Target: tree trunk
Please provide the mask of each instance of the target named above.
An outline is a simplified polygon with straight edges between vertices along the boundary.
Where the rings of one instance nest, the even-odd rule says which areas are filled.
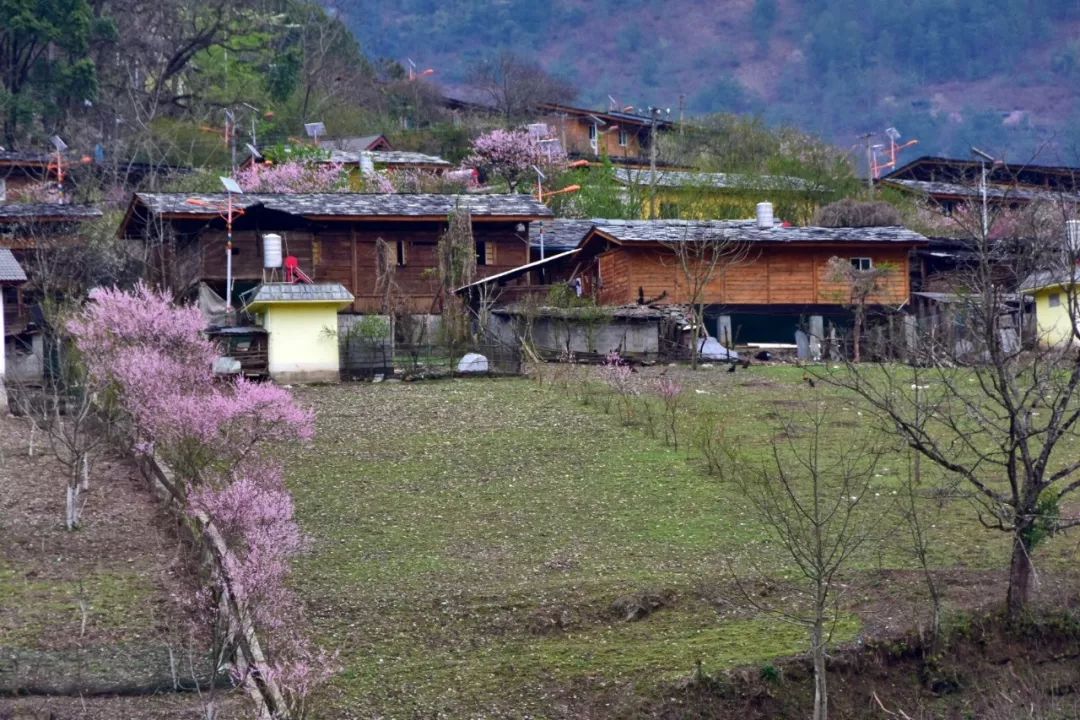
[[[69,483],[67,487],[65,515],[65,524],[68,531],[72,530],[78,525],[78,485]]]
[[[1010,622],[1014,622],[1022,618],[1026,611],[1030,596],[1030,590],[1031,582],[1034,572],[1030,554],[1031,550],[1029,540],[1032,521],[1026,521],[1019,525],[1014,532],[1013,541],[1013,551],[1010,565],[1009,582],[1007,597],[1007,616]]]
[[[819,618],[815,622],[812,632],[812,649],[814,673],[814,682],[815,692],[814,701],[813,720],[827,720],[828,712],[825,655],[825,637],[823,621]]]

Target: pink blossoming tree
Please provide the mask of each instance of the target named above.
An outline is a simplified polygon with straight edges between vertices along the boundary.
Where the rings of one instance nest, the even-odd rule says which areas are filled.
[[[239,171],[236,176],[237,182],[245,192],[294,194],[305,193],[349,192],[349,174],[341,164],[291,160],[277,164],[253,164]]]
[[[466,166],[475,168],[505,181],[510,192],[516,192],[521,181],[531,173],[533,166],[543,167],[560,163],[566,159],[560,151],[549,151],[525,130],[510,130],[496,129],[475,139],[472,145],[472,154],[463,162]]]
[[[332,672],[332,660],[313,647],[301,630],[301,606],[286,583],[292,558],[303,548],[303,537],[294,518],[293,500],[286,487],[280,455],[271,449],[313,436],[313,413],[297,405],[285,389],[269,384],[215,380],[211,370],[215,349],[202,333],[204,322],[197,308],[175,306],[168,295],[140,284],[131,293],[115,289],[95,291],[89,304],[67,326],[83,359],[89,384],[120,422],[127,421],[134,430],[137,451],[156,454],[170,463],[185,489],[186,513],[206,517],[225,539],[230,551],[224,562],[230,589],[240,617],[265,634],[270,657],[269,673],[273,674],[291,704],[301,708],[305,695]]]

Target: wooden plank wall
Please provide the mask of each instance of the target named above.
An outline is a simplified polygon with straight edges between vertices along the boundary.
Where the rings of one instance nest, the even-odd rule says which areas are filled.
[[[405,264],[396,268],[396,282],[407,302],[417,312],[430,312],[435,296],[436,282],[431,271],[437,266],[437,242],[445,227],[444,223],[420,222],[373,223],[342,223],[309,231],[278,231],[283,237],[285,255],[296,255],[301,269],[318,282],[339,282],[357,298],[352,309],[357,312],[372,312],[380,309],[381,298],[376,292],[377,268],[376,241],[381,238],[394,245],[400,240],[405,244]],[[226,274],[225,233],[216,229],[202,232],[199,242],[177,243],[173,273],[177,289],[187,289],[200,280],[223,282]],[[477,267],[476,277],[483,277],[517,267],[528,262],[528,246],[516,229],[517,223],[474,223],[474,239],[494,244],[494,263]],[[273,229],[235,231],[233,235],[233,274],[236,281],[260,281],[263,276],[263,252],[261,235]]]
[[[831,257],[872,257],[875,265],[890,264],[895,269],[883,280],[884,290],[870,301],[897,305],[908,299],[910,292],[908,248],[846,245],[842,247],[785,247],[765,246],[742,262],[717,273],[705,290],[703,301],[708,304],[843,304],[848,300],[845,284],[829,282],[827,264]],[[687,282],[673,253],[669,250],[646,248],[628,248],[624,246],[600,255],[594,269],[603,280],[598,299],[604,304],[624,304],[636,302],[640,287],[646,298],[660,297],[666,290],[665,302],[687,302]]]

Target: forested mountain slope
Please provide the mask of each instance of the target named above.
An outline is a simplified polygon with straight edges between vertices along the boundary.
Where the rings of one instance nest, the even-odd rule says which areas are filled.
[[[609,93],[622,104],[670,106],[674,115],[682,104],[687,114],[723,111],[751,112],[822,133],[842,146],[856,143],[856,135],[894,125],[908,137],[920,138],[920,152],[960,153],[973,143],[1020,161],[1038,152],[1041,162],[1069,161],[1080,144],[1080,37],[1080,2],[1074,0],[711,0],[555,0],[545,3],[528,0],[343,0],[341,10],[368,55],[414,59],[424,67],[434,67],[441,83],[464,83],[472,63],[503,49],[537,58],[548,70],[577,84],[584,104],[607,103]]]

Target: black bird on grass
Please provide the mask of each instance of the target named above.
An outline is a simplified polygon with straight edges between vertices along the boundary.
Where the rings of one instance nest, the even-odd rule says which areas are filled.
[[[812,377],[804,373],[802,380],[812,388],[817,387]]]

